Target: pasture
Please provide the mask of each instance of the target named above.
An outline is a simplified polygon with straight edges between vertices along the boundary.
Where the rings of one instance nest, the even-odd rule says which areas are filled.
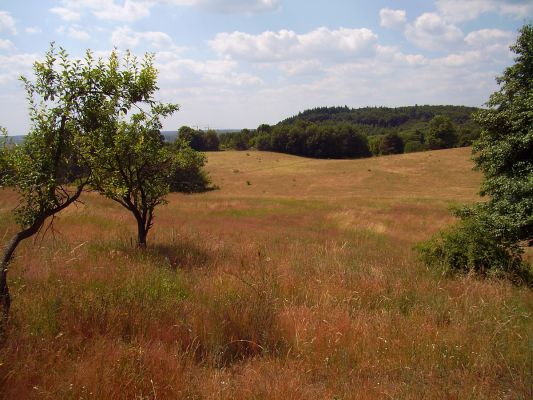
[[[135,221],[122,207],[91,192],[83,196],[83,203],[63,211],[46,234],[21,245],[9,275],[13,302],[7,340],[0,347],[0,398],[11,399],[365,399],[527,399],[533,394],[533,295],[531,290],[501,281],[469,277],[448,278],[419,264],[413,246],[452,222],[449,206],[476,201],[481,176],[472,170],[469,148],[465,148],[356,160],[317,160],[266,152],[208,152],[208,171],[219,190],[194,195],[170,194],[167,205],[156,210],[155,225],[148,238],[148,251],[134,249]],[[16,229],[10,213],[17,197],[6,189],[0,192],[0,234],[5,242]]]

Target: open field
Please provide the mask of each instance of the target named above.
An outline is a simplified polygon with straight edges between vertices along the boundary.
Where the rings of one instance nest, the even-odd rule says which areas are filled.
[[[169,195],[169,204],[157,210],[155,226],[148,238],[149,250],[141,253],[131,246],[136,231],[133,217],[117,205],[92,193],[84,196],[84,203],[62,213],[46,236],[21,245],[9,276],[13,301],[7,342],[0,346],[0,397],[8,399],[294,399],[521,399],[533,398],[533,292],[501,281],[480,280],[470,277],[447,279],[419,264],[412,246],[453,221],[448,211],[449,205],[475,201],[481,175],[471,170],[470,150],[465,148],[359,160],[314,160],[274,153],[252,152],[209,153],[208,171],[220,190],[198,195]],[[9,191],[0,191],[0,235],[4,243],[15,228],[10,214],[17,197]]]

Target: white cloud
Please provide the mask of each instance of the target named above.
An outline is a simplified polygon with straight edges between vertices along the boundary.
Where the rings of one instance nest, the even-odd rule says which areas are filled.
[[[42,29],[39,27],[35,26],[31,26],[24,29],[27,34],[38,34],[42,32]]]
[[[505,2],[499,5],[500,12],[504,14],[508,14],[518,19],[525,18],[530,18],[533,14],[533,3],[529,0],[521,1],[510,3],[512,2]]]
[[[441,17],[434,13],[424,13],[415,20],[414,24],[409,24],[406,29],[405,33],[408,40],[420,47],[429,50],[443,50],[460,44],[463,40],[463,32],[456,26],[447,22]]]
[[[22,75],[28,75],[31,71],[31,69],[35,61],[39,59],[39,56],[34,54],[16,54],[7,56],[0,55],[0,86],[9,83],[19,86],[18,78]]]
[[[87,40],[91,38],[90,34],[84,30],[78,29],[74,27],[69,27],[68,32],[68,36],[75,39],[82,40]]]
[[[154,1],[144,0],[125,0],[117,4],[116,0],[62,0],[63,7],[56,7],[49,10],[56,14],[66,21],[76,21],[80,19],[83,12],[87,10],[91,12],[97,19],[128,22],[132,22],[146,17],[150,15],[150,8],[154,5]]]
[[[200,61],[189,59],[181,58],[174,52],[165,51],[156,53],[157,67],[160,73],[160,78],[164,81],[190,85],[194,83],[199,84],[239,86],[253,86],[260,85],[264,82],[259,78],[251,74],[238,71],[238,62],[229,59]]]
[[[5,39],[0,39],[0,50],[14,50],[16,49],[14,44],[9,40]]]
[[[280,70],[284,72],[286,75],[291,76],[314,75],[318,73],[323,73],[323,65],[320,61],[316,60],[294,60],[281,63],[279,65]]]
[[[9,12],[4,11],[0,11],[0,32],[6,32],[11,34],[13,35],[17,34],[15,21]]]
[[[441,0],[437,0],[436,3],[439,13],[443,15],[448,21],[459,22],[472,20],[485,13],[494,12],[514,17],[519,19],[529,17],[533,14],[533,3],[529,0]]]
[[[104,7],[94,9],[93,14],[98,18],[104,20],[124,21],[127,22],[135,21],[149,16],[150,12],[151,4],[147,2],[143,1],[125,0],[122,5],[115,4],[115,1],[106,1],[100,2]]]
[[[81,14],[80,13],[69,8],[61,7],[55,7],[50,9],[50,12],[57,15],[62,19],[65,21],[70,22],[76,21],[80,20],[81,16]]]
[[[498,44],[508,46],[512,43],[514,36],[513,32],[500,30],[501,29],[484,29],[480,30],[471,32],[465,37],[465,41],[468,45],[481,48],[484,48]]]
[[[322,27],[308,33],[299,35],[293,31],[283,30],[276,32],[267,31],[257,35],[253,35],[241,32],[225,33],[219,33],[208,44],[220,55],[233,58],[257,62],[269,62],[296,59],[313,59],[326,56],[332,59],[340,59],[364,55],[371,53],[377,40],[377,36],[370,30],[365,28],[359,29],[352,29],[340,28],[336,30],[332,30]]]
[[[278,9],[280,6],[280,0],[198,0],[194,1],[195,5],[212,12],[225,13],[241,13],[252,14],[272,11]]]
[[[157,5],[168,6],[183,6],[196,7],[204,10],[208,12],[217,13],[253,14],[277,10],[280,6],[280,0],[126,0],[122,1],[118,0],[61,0],[62,7],[54,7],[50,11],[58,15],[64,20],[70,22],[79,20],[83,12],[88,11],[92,13],[97,19],[127,22],[132,22],[145,18],[149,16],[152,8]]]
[[[436,66],[435,64],[442,65],[449,67],[460,67],[472,65],[480,62],[483,58],[483,54],[479,51],[470,51],[454,54],[450,54],[444,57],[437,59],[433,60],[432,64]]]
[[[394,29],[402,28],[406,22],[406,14],[405,10],[395,10],[388,8],[384,8],[379,11],[380,19],[380,25],[383,27]]]
[[[391,46],[384,46],[378,45],[376,55],[380,63],[394,65],[394,68],[405,67],[417,67],[426,65],[430,62],[426,57],[420,54],[405,54],[395,47]]]
[[[153,0],[155,3],[179,6],[190,6],[197,7],[206,11],[216,13],[252,14],[274,11],[280,8],[280,0]]]
[[[124,49],[131,49],[139,46],[146,45],[160,49],[179,51],[183,50],[175,46],[171,37],[167,34],[163,32],[148,31],[144,32],[137,32],[132,30],[128,27],[123,26],[114,30],[111,37],[111,41],[114,46]]]

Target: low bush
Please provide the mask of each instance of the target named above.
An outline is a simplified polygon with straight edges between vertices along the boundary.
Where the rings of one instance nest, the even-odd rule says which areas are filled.
[[[501,239],[479,215],[473,215],[462,219],[456,224],[447,229],[440,232],[430,240],[417,245],[420,258],[426,265],[440,269],[445,273],[474,273],[484,276],[506,276],[516,283],[532,284],[531,267],[523,261],[521,256],[523,252],[518,243],[502,241]]]

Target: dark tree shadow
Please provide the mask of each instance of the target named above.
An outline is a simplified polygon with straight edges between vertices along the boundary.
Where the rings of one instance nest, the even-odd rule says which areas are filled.
[[[179,269],[188,269],[205,267],[209,263],[212,258],[208,251],[192,242],[193,241],[180,241],[168,244],[164,243],[154,243],[147,249],[151,254],[159,258],[170,266],[170,268],[174,270]]]

